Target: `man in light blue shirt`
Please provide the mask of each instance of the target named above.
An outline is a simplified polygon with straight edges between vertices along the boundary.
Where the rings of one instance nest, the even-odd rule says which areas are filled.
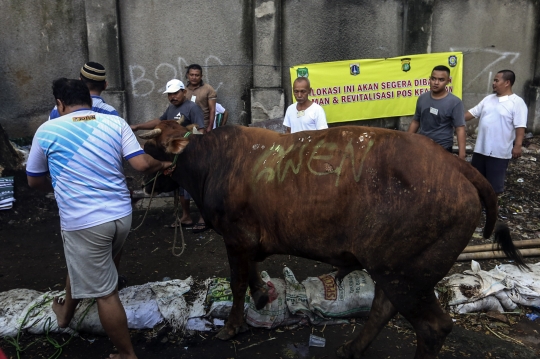
[[[131,201],[123,169],[123,158],[135,169],[145,173],[167,170],[172,162],[161,162],[144,153],[128,124],[119,116],[97,113],[91,109],[92,101],[88,88],[82,81],[62,78],[53,82],[53,91],[60,117],[52,121],[47,121],[39,127],[34,137],[26,168],[28,182],[30,187],[46,191],[53,190],[59,207],[63,244],[68,271],[65,298],[55,297],[52,306],[60,328],[68,327],[75,313],[76,307],[82,298],[96,298],[99,316],[102,326],[120,353],[109,357],[136,359],[128,330],[126,314],[118,295],[117,276],[114,259],[120,253],[131,227]]]

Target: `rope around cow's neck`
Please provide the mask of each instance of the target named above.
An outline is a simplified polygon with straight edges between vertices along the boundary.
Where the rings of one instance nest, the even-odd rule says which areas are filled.
[[[174,195],[174,214],[175,222],[174,220],[175,230],[174,237],[173,239],[172,254],[177,257],[180,257],[183,253],[185,249],[185,241],[183,232],[179,216],[179,190],[175,188]],[[152,189],[148,206],[146,210],[143,218],[140,224],[135,228],[131,229],[131,231],[138,230],[143,224],[149,211],[154,194],[155,186],[157,181],[156,180],[159,174],[159,171],[154,178],[154,183]],[[178,254],[175,253],[178,227],[180,227],[180,230],[182,242],[182,251]],[[173,165],[176,163],[176,159],[178,155],[176,155],[174,160]]]
[[[135,231],[139,229],[143,224],[149,211],[153,197],[154,197],[154,191],[155,187],[157,180],[156,182],[157,177],[161,174],[161,171],[158,171],[152,181],[154,181],[150,197],[149,203],[142,220],[140,224],[136,227],[132,229],[131,230],[131,231]],[[147,185],[145,184],[144,184],[143,187]]]
[[[135,228],[131,229],[131,231],[134,231],[140,228],[144,222],[151,205],[157,180],[158,177],[164,173],[162,171],[158,171],[154,177],[153,178],[142,185],[143,188],[147,186],[149,184],[153,182],[152,191],[151,190],[150,200],[144,216],[140,224]],[[175,166],[177,162],[178,156],[180,154],[176,154],[171,165],[167,169]]]
[[[144,187],[153,182],[155,187],[155,182],[160,175],[164,173],[162,171],[158,171],[156,174],[156,176],[142,185],[142,187]],[[180,153],[177,153],[174,158],[172,164],[167,168],[171,168],[175,166],[176,165],[179,154]],[[185,133],[186,134],[182,137],[186,138],[192,134],[193,133],[189,131]],[[153,189],[152,192],[153,194]]]
[[[174,213],[175,221],[175,229],[173,245],[172,250],[172,254],[178,257],[182,255],[184,251],[185,247],[185,242],[183,232],[180,221],[178,215],[179,202],[178,198],[179,196],[177,188],[175,191],[175,209]],[[162,171],[158,171],[155,176],[155,177],[143,184],[142,187],[146,186],[152,182],[154,182],[152,188],[149,203],[143,218],[140,224],[136,228],[130,229],[133,231],[138,230],[143,224],[149,211],[154,194],[155,187],[158,177],[164,173]],[[177,234],[177,229],[179,225],[180,227],[182,242],[182,251],[178,254],[175,253]],[[174,158],[172,164],[167,168],[171,168],[176,165],[179,154],[178,152]],[[184,135],[185,139],[193,133],[189,131]]]

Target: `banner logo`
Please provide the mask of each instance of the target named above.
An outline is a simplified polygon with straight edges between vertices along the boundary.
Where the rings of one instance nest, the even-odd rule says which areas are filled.
[[[304,68],[297,68],[297,77],[309,77],[308,68],[306,67],[302,67]]]
[[[454,55],[450,55],[448,59],[448,63],[450,67],[454,67],[456,66],[458,61],[456,56]]]
[[[360,67],[359,63],[353,63],[355,64],[350,64],[350,74],[354,76],[359,75],[360,73]]]
[[[411,64],[410,66],[411,59],[409,58],[405,58],[401,60],[401,67],[402,71],[407,72],[411,70]]]

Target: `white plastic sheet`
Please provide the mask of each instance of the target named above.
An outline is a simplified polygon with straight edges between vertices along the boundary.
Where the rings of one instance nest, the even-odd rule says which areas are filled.
[[[529,265],[530,270],[520,270],[517,266],[509,264],[500,265],[489,271],[482,270],[478,262],[472,260],[470,269],[461,274],[455,274],[445,278],[437,285],[449,294],[441,297],[446,299],[452,311],[459,313],[466,313],[480,311],[496,311],[501,312],[514,310],[518,304],[529,306],[540,306],[540,263]],[[443,293],[440,289],[438,294]]]

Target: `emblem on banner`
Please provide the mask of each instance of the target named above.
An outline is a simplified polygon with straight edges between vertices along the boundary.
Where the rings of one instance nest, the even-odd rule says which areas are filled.
[[[448,59],[448,63],[450,67],[454,67],[456,66],[458,61],[456,56],[454,55],[450,55]]]
[[[302,68],[297,68],[297,77],[309,77],[308,68],[306,67]]]
[[[410,66],[411,59],[409,58],[405,58],[401,60],[401,67],[402,71],[407,72],[410,70],[411,70],[411,64]]]
[[[359,63],[353,63],[355,64],[350,64],[350,74],[354,76],[359,75],[360,73],[360,67]]]

